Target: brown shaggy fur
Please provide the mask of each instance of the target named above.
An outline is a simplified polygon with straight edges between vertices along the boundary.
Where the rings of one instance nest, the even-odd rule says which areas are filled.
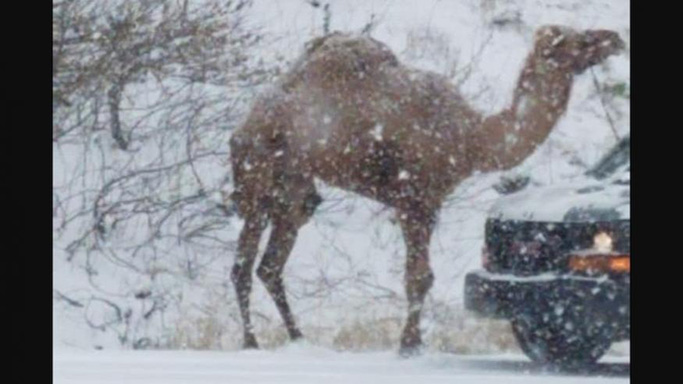
[[[517,165],[543,142],[567,107],[574,75],[602,61],[623,47],[623,43],[616,33],[603,30],[577,32],[564,27],[547,26],[537,30],[534,48],[526,61],[515,90],[512,105],[496,115],[485,117],[470,107],[453,85],[444,76],[403,66],[384,44],[370,38],[335,33],[312,41],[303,56],[279,82],[256,100],[246,122],[231,138],[231,153],[236,188],[232,198],[245,224],[240,235],[237,258],[232,272],[244,325],[244,347],[257,347],[249,316],[249,295],[259,239],[267,223],[273,223],[273,231],[257,273],[276,303],[292,340],[301,337],[287,302],[282,280],[282,271],[296,239],[298,229],[309,220],[320,200],[313,183],[314,178],[379,201],[395,209],[402,229],[407,250],[405,283],[409,303],[408,316],[401,339],[401,353],[413,353],[421,343],[419,320],[424,298],[434,280],[429,264],[429,243],[436,216],[444,199],[462,181],[476,171],[505,170]]]

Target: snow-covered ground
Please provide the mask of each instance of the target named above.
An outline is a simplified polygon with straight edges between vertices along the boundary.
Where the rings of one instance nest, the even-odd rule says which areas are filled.
[[[403,359],[390,352],[364,353],[340,353],[313,347],[296,345],[273,351],[219,352],[181,351],[134,351],[62,352],[55,355],[53,384],[99,384],[108,383],[173,384],[188,383],[217,384],[242,383],[257,384],[264,383],[283,384],[332,383],[377,384],[455,383],[460,384],[552,384],[575,383],[579,380],[584,384],[629,383],[629,371],[628,358],[607,358],[598,366],[587,372],[552,372],[530,363],[521,355],[491,355],[482,357],[472,356],[467,357],[442,354],[429,354],[413,359]]]

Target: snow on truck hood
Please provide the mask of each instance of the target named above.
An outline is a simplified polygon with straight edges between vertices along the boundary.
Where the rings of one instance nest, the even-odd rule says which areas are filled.
[[[489,214],[490,218],[505,220],[515,220],[545,222],[584,222],[626,220],[630,220],[630,182],[624,178],[620,180],[598,181],[594,179],[585,179],[581,181],[541,187],[530,187],[522,191],[500,198],[492,207]]]

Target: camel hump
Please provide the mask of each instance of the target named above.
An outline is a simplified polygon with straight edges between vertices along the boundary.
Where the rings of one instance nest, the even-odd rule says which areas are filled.
[[[398,59],[387,45],[368,36],[335,31],[324,36],[313,39],[306,44],[305,56],[309,57],[317,54],[321,54],[328,57],[333,57],[337,54],[345,54],[350,55],[350,59],[361,60],[368,58],[379,63],[385,64],[398,65]]]
[[[394,64],[398,64],[398,60],[389,47],[385,44],[368,36],[336,31],[326,35],[313,39],[305,44],[305,55],[309,56],[318,52],[333,51],[350,51],[358,55],[375,55],[380,56],[387,62]]]
[[[327,86],[334,87],[344,83],[353,88],[359,80],[376,77],[382,73],[384,67],[395,67],[399,65],[398,59],[388,46],[367,36],[338,32],[334,32],[314,39],[306,43],[304,52],[286,75],[281,78],[280,86],[287,91],[304,83],[308,86],[315,84],[323,88]]]
[[[326,42],[331,39],[350,37],[350,35],[337,31],[333,32],[320,37],[315,38],[306,43],[305,44],[305,54],[310,55],[320,48]]]

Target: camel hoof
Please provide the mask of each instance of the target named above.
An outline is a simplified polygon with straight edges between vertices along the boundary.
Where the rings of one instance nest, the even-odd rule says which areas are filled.
[[[303,339],[303,335],[301,331],[297,329],[294,329],[289,331],[290,340],[295,341]]]
[[[259,347],[256,339],[254,335],[245,335],[243,345],[243,349],[259,349]]]
[[[399,356],[406,358],[415,357],[421,355],[423,351],[423,346],[420,340],[401,340],[401,345],[399,351]]]
[[[402,346],[399,350],[399,356],[405,358],[409,358],[416,357],[421,355],[423,351],[423,349],[421,345],[417,345],[419,346]]]

